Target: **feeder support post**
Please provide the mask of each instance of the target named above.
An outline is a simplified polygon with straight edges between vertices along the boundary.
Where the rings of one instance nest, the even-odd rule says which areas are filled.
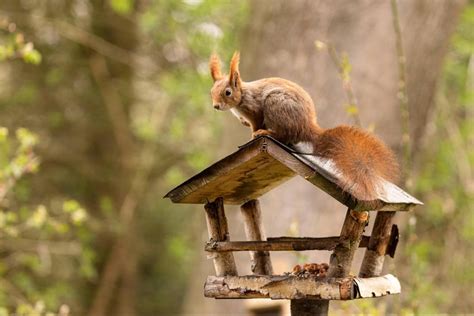
[[[369,215],[367,211],[359,212],[348,209],[344,222],[339,239],[339,242],[331,256],[330,267],[328,273],[328,277],[345,277],[349,275],[350,270],[354,254],[360,243],[364,229],[368,222]],[[329,308],[329,301],[325,300],[291,300],[291,310],[292,316],[321,315],[327,315]]]
[[[349,275],[353,258],[356,250],[358,249],[364,231],[369,219],[369,213],[366,211],[354,211],[349,209],[346,214],[343,226],[341,231],[339,244],[336,247],[330,258],[330,265],[328,273],[328,277],[345,277]]]
[[[261,217],[261,210],[259,200],[254,199],[244,203],[241,207],[241,213],[243,217],[246,236],[248,241],[265,241],[266,239]],[[252,263],[251,268],[253,274],[260,275],[273,275],[273,270],[269,251],[249,251]]]
[[[227,220],[225,216],[223,201],[223,198],[219,197],[214,202],[210,202],[205,205],[206,217],[208,230],[211,241],[230,241]],[[230,275],[237,276],[237,270],[233,254],[232,252],[225,252],[223,253],[212,253],[216,272],[216,276],[221,276]]]
[[[350,270],[355,251],[359,246],[365,226],[367,225],[369,216],[368,212],[359,212],[348,209],[341,232],[339,239],[339,242],[331,256],[330,263],[330,267],[328,273],[328,277],[345,277],[349,275]],[[292,316],[328,315],[329,305],[329,300],[291,300],[291,310]]]
[[[369,277],[380,276],[382,270],[386,252],[391,236],[391,232],[392,220],[396,212],[377,212],[376,218],[367,249],[365,253],[359,274],[359,276],[364,278]]]

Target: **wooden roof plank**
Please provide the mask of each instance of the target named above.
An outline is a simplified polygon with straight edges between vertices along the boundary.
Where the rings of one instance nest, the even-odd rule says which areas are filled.
[[[251,199],[257,198],[297,174],[304,178],[353,210],[402,211],[407,211],[422,203],[395,185],[382,179],[377,199],[373,201],[361,201],[356,199],[349,193],[344,191],[338,186],[339,178],[343,176],[337,169],[331,160],[313,155],[304,154],[300,147],[298,152],[270,137],[265,136],[253,140],[243,145],[237,151],[215,163],[169,192],[166,196],[176,203],[197,203],[202,204],[221,196],[226,204],[242,204]]]
[[[164,196],[169,198],[175,203],[197,203],[202,204],[212,200],[218,197],[223,197],[226,204],[242,204],[251,199],[257,198],[287,180],[297,175],[288,168],[274,160],[266,151],[266,147],[268,140],[264,138],[259,138],[248,143],[237,151],[212,165],[169,192]]]

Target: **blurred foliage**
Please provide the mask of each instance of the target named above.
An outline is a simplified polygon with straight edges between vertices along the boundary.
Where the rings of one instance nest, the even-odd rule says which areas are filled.
[[[63,315],[68,315],[68,306],[60,303],[74,296],[74,285],[70,282],[76,278],[90,278],[95,272],[90,255],[91,251],[86,245],[88,228],[83,225],[87,218],[87,213],[76,200],[56,201],[44,201],[48,204],[33,205],[28,202],[28,194],[24,193],[22,188],[25,184],[20,182],[38,170],[39,161],[34,151],[38,136],[23,128],[16,129],[15,138],[9,137],[7,128],[0,128],[0,254],[1,258],[0,269],[0,314],[39,315],[48,310],[53,310]]]
[[[474,203],[474,52],[474,1],[463,11],[458,28],[453,37],[451,47],[445,63],[444,70],[436,101],[436,109],[422,158],[418,165],[416,194],[425,202],[425,206],[412,214],[401,245],[404,256],[398,260],[397,269],[402,273],[405,295],[401,304],[405,312],[420,314],[438,313],[440,311],[455,311],[459,313],[468,313],[474,311],[474,303],[472,299],[474,276],[474,252],[474,216],[472,207]]]
[[[41,54],[35,49],[32,42],[25,42],[23,33],[17,31],[17,27],[15,23],[11,22],[5,17],[0,17],[0,31],[9,35],[5,36],[4,42],[0,42],[0,62],[9,59],[21,58],[28,63],[35,64],[39,64],[41,61]]]
[[[66,313],[85,314],[105,303],[105,314],[126,314],[131,305],[138,315],[178,313],[185,298],[183,294],[192,269],[185,268],[191,265],[198,249],[194,242],[200,233],[201,214],[190,207],[176,208],[162,197],[168,189],[208,164],[216,155],[207,148],[216,148],[222,120],[210,113],[208,59],[213,49],[227,58],[237,48],[238,36],[246,18],[246,2],[198,0],[74,0],[70,1],[46,0],[18,1],[0,1],[0,58],[9,62],[0,63],[0,117],[10,131],[26,125],[40,140],[37,151],[42,161],[40,169],[34,177],[25,177],[14,185],[15,202],[1,214],[0,221],[12,229],[18,225],[27,225],[29,236],[18,236],[38,243],[40,249],[57,243],[67,251],[79,250],[79,254],[54,257],[49,266],[45,266],[42,249],[25,253],[9,248],[5,256],[21,260],[21,264],[5,261],[0,271],[10,271],[11,279],[0,277],[25,292],[24,314],[52,311]],[[0,305],[13,312],[17,296],[0,296]],[[5,166],[10,162],[2,151],[1,159]],[[115,274],[111,282],[104,281],[104,275]],[[112,293],[108,299],[100,293]],[[86,214],[87,209],[87,225],[82,225]],[[123,246],[125,251],[114,252]]]
[[[414,175],[416,184],[414,195],[424,201],[425,206],[409,214],[408,222],[402,234],[395,265],[391,265],[390,270],[395,270],[401,282],[403,290],[401,295],[383,300],[374,300],[368,299],[339,303],[334,315],[360,314],[365,315],[384,315],[388,314],[409,315],[437,314],[441,312],[472,313],[474,306],[472,298],[474,279],[474,215],[473,211],[474,199],[474,31],[474,0],[463,11],[457,30],[453,36],[442,74],[436,99],[436,105],[425,141],[425,146],[419,150],[420,159]],[[341,60],[340,72],[344,80],[350,80],[350,64],[344,55]],[[318,50],[329,50],[329,45],[317,40],[315,44]]]

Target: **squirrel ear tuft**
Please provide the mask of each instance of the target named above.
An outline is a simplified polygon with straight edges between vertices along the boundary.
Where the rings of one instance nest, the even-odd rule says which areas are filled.
[[[230,70],[229,81],[233,86],[237,88],[240,84],[239,64],[240,58],[240,53],[238,51],[234,52],[234,53],[230,63]]]
[[[222,78],[221,67],[221,62],[217,54],[215,53],[213,53],[210,58],[209,64],[210,72],[214,82]]]

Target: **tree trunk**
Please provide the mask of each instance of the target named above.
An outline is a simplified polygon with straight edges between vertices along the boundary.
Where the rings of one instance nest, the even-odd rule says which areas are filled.
[[[102,268],[100,280],[88,314],[98,316],[112,314],[123,316],[132,316],[136,314],[136,297],[138,277],[138,253],[136,249],[137,242],[135,224],[139,198],[143,193],[143,180],[138,181],[136,175],[140,166],[132,163],[137,145],[133,140],[129,127],[129,119],[128,110],[133,99],[133,68],[105,58],[94,52],[90,58],[90,66],[92,75],[99,89],[102,102],[105,106],[112,129],[111,131],[118,149],[119,168],[117,172],[120,178],[129,180],[120,182],[116,188],[114,204],[118,206],[117,213],[121,230],[112,243],[110,252]],[[108,7],[103,0],[92,1],[93,5],[92,17],[93,23],[93,33],[98,35],[120,48],[132,53],[137,48],[137,40],[136,27],[131,20],[116,13]],[[116,26],[123,26],[129,31],[125,32],[117,32]],[[109,23],[102,23],[105,18]]]

